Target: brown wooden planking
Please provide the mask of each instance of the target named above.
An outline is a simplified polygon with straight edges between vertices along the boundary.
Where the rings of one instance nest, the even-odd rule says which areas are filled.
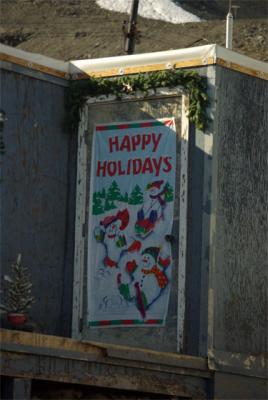
[[[6,351],[2,351],[1,375],[7,376],[45,380],[94,386],[125,390],[131,390],[145,392],[179,396],[202,399],[206,397],[207,379],[159,371],[152,371],[141,368],[134,369],[122,365],[110,365],[99,362],[89,362],[78,360],[68,360],[57,357],[49,356],[42,356],[34,354],[20,354]]]
[[[157,351],[153,350],[147,350],[139,348],[134,348],[126,346],[117,345],[105,343],[92,342],[82,341],[86,343],[94,344],[100,348],[102,347],[106,349],[107,355],[112,357],[131,360],[137,360],[141,361],[166,365],[179,366],[187,368],[191,368],[206,371],[208,371],[207,359],[205,358],[198,357],[187,355]]]
[[[71,339],[26,332],[1,329],[0,334],[2,345],[2,375],[9,376],[84,384],[118,389],[133,390],[198,398],[205,398],[205,382],[211,378],[210,372],[194,370],[198,365],[192,363],[191,368],[181,368],[181,361],[196,362],[198,357],[182,356],[174,354],[164,354],[165,359],[163,366],[160,359],[161,353],[154,351],[148,351],[140,349],[129,349],[129,354],[123,359],[124,351],[128,350],[126,346],[110,345],[95,343],[86,343]],[[173,365],[168,365],[169,355],[171,360],[179,360]],[[144,357],[134,358],[135,351]]]
[[[251,68],[246,67],[236,63],[230,62],[220,58],[217,58],[216,60],[216,64],[227,68],[229,69],[243,73],[247,75],[253,76],[264,80],[268,80],[268,73],[260,71],[255,70]]]
[[[111,354],[106,354],[105,348],[102,355],[97,355],[91,352],[80,352],[72,351],[56,348],[52,348],[36,347],[28,345],[24,345],[11,343],[2,343],[2,352],[6,352],[13,353],[15,357],[20,354],[33,355],[43,357],[49,356],[67,360],[70,361],[77,361],[96,362],[107,365],[114,366],[122,366],[132,368],[135,373],[135,369],[142,370],[148,370],[152,373],[157,372],[162,372],[187,376],[210,379],[212,374],[209,370],[204,371],[197,369],[192,365],[190,367],[183,367],[181,363],[174,363],[174,364],[158,361],[159,362],[152,361],[149,357],[149,361],[140,360],[132,358],[123,358],[115,357]]]
[[[49,335],[42,335],[44,334],[26,332],[9,330],[5,329],[0,329],[0,338],[2,343],[16,343],[22,345],[29,345],[39,347],[51,348],[55,348],[72,351],[83,352],[92,352],[96,354],[102,354],[102,350],[95,345],[86,344],[76,340],[68,338]]]
[[[21,346],[21,349],[16,351],[27,352],[34,352],[34,349],[41,349],[36,352],[41,354],[50,351],[51,354],[57,354],[57,350],[65,352],[65,356],[70,358],[75,357],[79,358],[79,353],[83,353],[86,360],[91,353],[92,359],[96,359],[103,356],[130,361],[137,361],[141,363],[161,364],[166,366],[190,369],[205,372],[205,376],[208,372],[207,359],[193,356],[147,350],[139,348],[133,348],[126,346],[115,345],[95,342],[81,341],[68,338],[18,331],[0,329],[0,335],[1,343],[9,345],[9,349],[13,345]],[[13,346],[15,352],[17,347]]]
[[[60,78],[67,79],[69,78],[68,74],[62,71],[58,70],[54,68],[48,67],[34,62],[17,57],[2,53],[0,53],[0,61],[3,61],[13,63],[24,67],[27,68],[58,77]]]

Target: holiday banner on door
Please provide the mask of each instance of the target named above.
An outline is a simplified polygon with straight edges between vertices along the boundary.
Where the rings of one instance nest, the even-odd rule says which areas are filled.
[[[174,201],[176,158],[176,135],[174,118],[108,124],[95,126],[92,154],[90,190],[87,275],[88,279],[88,323],[89,327],[126,326],[157,326],[165,323],[168,306],[171,278],[172,261],[170,243],[164,238],[172,231]]]

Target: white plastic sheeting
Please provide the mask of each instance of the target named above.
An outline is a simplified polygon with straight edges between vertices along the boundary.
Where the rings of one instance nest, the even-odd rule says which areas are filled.
[[[38,54],[25,51],[2,44],[0,44],[0,54],[2,53],[3,54],[11,57],[16,58],[23,60],[28,61],[29,65],[28,64],[29,68],[31,68],[33,63],[41,65],[45,67],[52,68],[59,71],[63,72],[68,73],[69,71],[70,66],[68,62],[66,62]]]
[[[203,65],[207,65],[212,58],[216,64],[219,59],[225,61],[225,67],[232,68],[232,64],[247,68],[257,72],[260,77],[264,74],[268,74],[268,67],[267,63],[256,60],[246,56],[224,48],[214,44],[203,46],[177,50],[172,50],[160,52],[148,53],[95,59],[77,60],[66,62],[58,60],[37,54],[24,51],[0,44],[0,54],[9,56],[10,62],[17,63],[21,60],[28,62],[28,67],[35,70],[33,63],[34,63],[69,74],[75,78],[76,74],[84,73],[89,74],[102,71],[109,71],[113,69],[118,69],[124,73],[124,69],[134,67],[144,67],[148,65],[152,66],[158,64],[165,64],[165,68],[170,68],[175,63],[185,62],[186,63],[195,60],[194,66]]]
[[[207,65],[209,59],[213,58],[215,62],[219,57],[227,62],[237,64],[260,72],[267,73],[268,71],[268,65],[265,63],[224,48],[214,44],[177,50],[172,50],[160,52],[148,53],[133,55],[113,57],[97,59],[70,61],[70,73],[77,73],[81,72],[90,73],[114,69],[117,68],[122,69],[122,74],[124,69],[124,68],[151,65],[164,63],[168,69],[176,62],[177,63],[184,61],[199,60],[203,65]]]

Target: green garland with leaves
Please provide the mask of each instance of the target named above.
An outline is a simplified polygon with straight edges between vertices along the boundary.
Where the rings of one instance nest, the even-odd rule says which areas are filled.
[[[164,87],[171,88],[178,86],[182,86],[189,97],[190,102],[188,116],[189,120],[195,124],[198,129],[205,130],[208,120],[206,112],[206,108],[208,104],[207,88],[206,79],[200,76],[196,71],[182,70],[177,70],[174,69],[156,72],[142,73],[136,75],[130,75],[113,78],[97,78],[91,77],[88,79],[76,81],[72,81],[67,91],[66,101],[66,105],[68,112],[66,121],[68,129],[72,132],[77,131],[80,118],[80,112],[88,97],[94,97],[102,95],[108,96],[112,94],[118,99],[122,98],[124,94],[134,94],[138,91],[143,93],[146,98],[150,90]]]

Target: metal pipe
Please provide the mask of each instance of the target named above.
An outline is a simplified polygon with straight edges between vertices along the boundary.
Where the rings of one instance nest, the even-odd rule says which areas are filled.
[[[233,16],[230,10],[229,11],[226,18],[226,48],[228,49],[232,49],[233,35]]]

